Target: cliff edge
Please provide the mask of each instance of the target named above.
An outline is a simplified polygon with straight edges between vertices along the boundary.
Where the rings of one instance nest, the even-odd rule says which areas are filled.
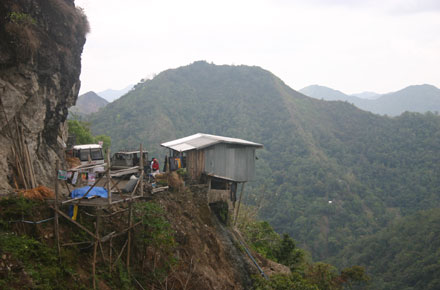
[[[65,121],[68,113],[67,109],[75,103],[80,86],[81,55],[85,41],[85,36],[89,28],[86,16],[80,8],[76,8],[72,0],[6,0],[0,2],[0,98],[0,190],[4,191],[20,185],[20,181],[16,179],[17,168],[13,148],[13,140],[17,138],[17,132],[22,131],[23,143],[27,146],[34,171],[39,184],[49,184],[57,155],[63,145],[65,132]]]

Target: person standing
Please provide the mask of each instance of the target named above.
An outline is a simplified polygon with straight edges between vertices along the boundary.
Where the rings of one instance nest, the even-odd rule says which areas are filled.
[[[154,175],[160,173],[159,167],[159,163],[156,158],[153,158],[151,164],[151,173],[154,177]]]

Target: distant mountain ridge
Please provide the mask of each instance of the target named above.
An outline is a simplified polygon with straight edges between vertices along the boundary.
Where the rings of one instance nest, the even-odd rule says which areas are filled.
[[[99,92],[98,91],[98,95],[105,99],[109,102],[112,102],[117,99],[124,95],[128,92],[133,88],[133,85],[131,85],[119,90],[109,89]]]
[[[383,115],[396,116],[401,114],[405,111],[422,113],[429,112],[440,112],[440,90],[434,86],[426,84],[422,85],[415,85],[409,86],[399,91],[381,95],[379,97],[373,93],[364,93],[353,95],[348,95],[327,87],[316,85],[309,86],[299,90],[306,95],[314,98],[332,101],[338,100],[341,101],[346,101],[353,104],[360,109]],[[357,97],[358,96],[367,96],[369,99]]]
[[[320,99],[328,101],[347,101],[350,103],[357,103],[361,101],[359,97],[348,95],[340,91],[329,88],[324,86],[316,85],[311,85],[300,90],[298,91],[305,95],[313,98]]]
[[[357,93],[355,94],[351,94],[351,96],[357,97],[363,99],[376,99],[380,97],[381,95],[377,93],[373,92],[366,91],[366,92]]]
[[[71,107],[69,110],[70,112],[78,115],[83,116],[89,115],[98,111],[102,108],[106,106],[109,102],[94,92],[92,91],[91,91],[79,96],[76,102],[75,106]]]

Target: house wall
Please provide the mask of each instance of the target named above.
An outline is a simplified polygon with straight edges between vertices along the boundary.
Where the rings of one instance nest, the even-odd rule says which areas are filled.
[[[189,177],[194,180],[199,180],[201,176],[202,172],[204,172],[205,166],[205,154],[204,150],[191,150],[186,153],[187,172]]]
[[[205,153],[204,160],[204,172],[213,174],[238,181],[248,181],[253,179],[255,171],[255,147],[227,144],[221,143],[204,149]]]

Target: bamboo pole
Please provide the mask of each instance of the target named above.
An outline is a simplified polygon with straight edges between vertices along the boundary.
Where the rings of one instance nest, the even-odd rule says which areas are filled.
[[[54,210],[60,214],[60,215],[64,217],[69,221],[73,223],[83,230],[95,239],[96,239],[95,233],[94,235],[90,230],[89,230],[82,225],[72,219],[66,214],[60,210],[54,208]]]
[[[109,189],[111,190],[115,188],[116,188],[116,189],[119,193],[120,194],[122,195],[123,194],[119,187],[118,186],[118,185],[122,179],[119,179],[116,183],[112,180],[114,179],[110,179],[112,184],[114,185]]]
[[[112,198],[111,187],[110,182],[111,184],[110,167],[111,169],[110,158],[110,148],[108,148],[107,151],[107,169],[106,173],[107,177],[107,184],[108,196],[108,200],[109,206],[112,202]]]
[[[94,244],[93,261],[92,268],[93,284],[93,289],[96,289],[96,261],[97,251],[99,240],[99,233],[100,215],[100,210],[98,207],[97,212],[96,222],[95,233],[95,240]]]
[[[128,236],[127,241],[127,253],[126,262],[127,272],[130,273],[130,262],[131,246],[130,248],[131,242],[131,229],[127,231]],[[130,229],[132,226],[132,201],[130,198],[129,204],[128,223]]]
[[[143,185],[144,167],[144,163],[143,150],[143,146],[141,142],[140,147],[140,170],[141,168],[139,176],[140,180],[140,190],[141,194],[139,195],[143,196],[144,194],[143,189]]]
[[[109,247],[109,275],[111,278],[112,268],[112,243],[113,237],[110,238]]]
[[[7,117],[7,116],[1,96],[0,97],[0,103],[8,129],[9,136],[11,140],[12,144],[11,148],[12,150],[13,156],[14,154],[17,170],[17,172],[22,182],[25,189],[29,189],[27,182],[25,178],[22,166],[20,161],[18,157],[18,153],[17,146],[15,142],[16,141],[14,137],[13,137],[11,125]]]
[[[85,244],[89,244],[93,242],[90,241],[85,241],[81,242],[77,242],[67,243],[61,245],[62,247],[71,246]]]
[[[58,157],[56,161],[56,165],[55,184],[55,228],[55,232],[57,247],[59,258],[60,256],[60,246],[59,227],[59,213],[58,215],[59,210],[58,205],[59,207],[58,201],[59,189],[58,174],[60,163]]]
[[[118,263],[117,262],[121,257],[125,248],[127,245],[127,241],[128,243],[127,239],[123,246],[119,254],[112,265],[112,269],[114,265],[114,264]]]

